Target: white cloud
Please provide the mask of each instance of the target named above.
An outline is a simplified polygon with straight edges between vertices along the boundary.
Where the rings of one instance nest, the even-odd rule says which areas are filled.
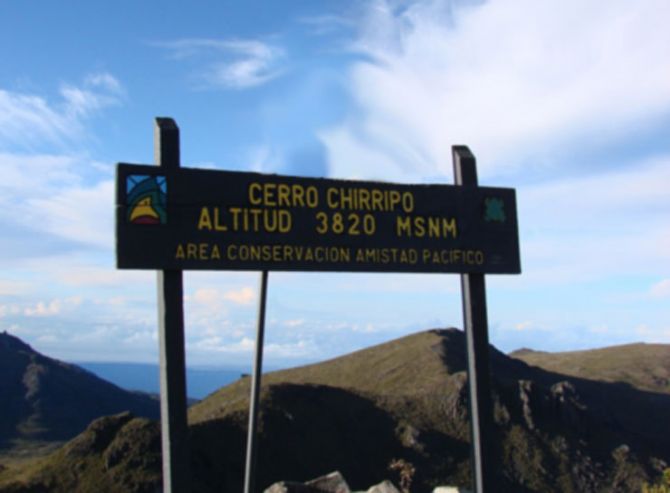
[[[120,82],[110,74],[102,72],[88,75],[80,86],[65,84],[60,88],[61,101],[52,102],[39,95],[21,93],[0,89],[0,148],[39,147],[46,143],[66,146],[84,135],[84,120],[108,106],[118,104],[124,95]]]
[[[309,341],[303,340],[299,340],[294,342],[280,343],[271,343],[266,345],[263,352],[269,357],[279,359],[294,359],[312,357],[316,354],[319,354],[319,348]]]
[[[0,279],[0,296],[14,296],[18,295],[23,294],[28,291],[31,286],[31,284],[25,281],[8,280],[4,279]]]
[[[248,359],[252,355],[255,350],[256,344],[255,339],[250,337],[244,337],[235,341],[226,340],[224,337],[218,336],[213,337],[206,337],[189,344],[189,348],[205,353],[220,353],[235,357]],[[265,343],[263,350],[266,361],[271,360],[291,360],[309,357],[318,354],[318,348],[311,342],[307,340],[298,340],[294,341],[276,342]]]
[[[210,57],[210,59],[198,73],[198,78],[209,87],[228,89],[246,89],[264,84],[282,75],[283,69],[280,64],[285,56],[284,50],[279,47],[257,40],[235,39],[228,40],[206,39],[182,39],[169,42],[155,43],[155,45],[169,50],[175,59],[182,60],[198,57]]]
[[[663,23],[670,17],[670,4],[662,0],[645,0],[633,3],[623,0],[608,2],[606,8],[597,0],[576,0],[545,2],[523,1],[494,1],[462,7],[446,1],[419,1],[404,9],[393,9],[385,2],[377,1],[360,23],[361,33],[355,48],[370,58],[355,65],[351,73],[351,91],[360,109],[342,126],[323,133],[333,175],[347,177],[368,173],[367,156],[376,156],[369,168],[373,178],[380,164],[388,168],[384,176],[412,171],[417,177],[451,176],[451,144],[468,144],[478,157],[481,176],[496,174],[531,161],[536,167],[554,163],[552,155],[569,141],[582,143],[620,136],[645,123],[652,122],[670,109],[670,85],[668,79],[670,32]],[[361,147],[370,149],[364,154],[358,153]],[[347,144],[348,153],[337,146]]]
[[[530,282],[573,282],[626,274],[653,275],[668,261],[667,241],[670,229],[666,219],[670,213],[670,206],[664,184],[670,182],[670,156],[663,156],[638,165],[633,169],[605,172],[595,175],[518,188],[518,198],[523,276],[505,282],[509,284],[526,284]]]
[[[41,96],[0,90],[0,150],[0,171],[3,178],[0,184],[0,225],[9,230],[8,237],[19,245],[27,239],[10,235],[25,235],[26,230],[34,230],[44,238],[46,233],[77,243],[109,249],[113,248],[113,183],[108,174],[105,181],[98,181],[100,163],[89,159],[80,151],[64,151],[60,154],[53,152],[54,146],[71,147],[86,135],[85,122],[108,106],[121,103],[125,93],[118,80],[107,72],[89,74],[80,85],[62,84],[59,101],[50,101]],[[48,146],[50,153],[34,152],[42,146]],[[22,252],[15,249],[13,255],[22,256]]]
[[[69,297],[71,298],[59,299],[54,299],[48,302],[41,301],[37,302],[34,306],[26,307],[23,312],[26,317],[47,317],[61,314],[62,312],[71,310],[82,304],[82,297]]]
[[[139,331],[136,331],[130,334],[121,341],[126,345],[133,346],[139,345],[146,346],[155,345],[158,339],[158,335],[156,330],[143,330]]]
[[[110,180],[100,182],[92,186],[67,188],[46,198],[34,198],[26,201],[24,219],[28,220],[40,225],[40,229],[48,231],[55,235],[81,243],[89,244],[111,250],[114,245],[114,182]]]
[[[248,154],[248,166],[251,171],[258,172],[267,172],[271,170],[281,169],[284,164],[284,158],[281,153],[281,152],[266,145],[262,145],[252,149]]]
[[[535,324],[531,321],[523,321],[525,322],[521,322],[514,325],[514,329],[518,331],[523,331],[530,330],[535,328]]]
[[[20,314],[21,310],[19,306],[15,304],[11,304],[13,305],[0,305],[0,318],[4,318],[8,315],[15,315]]]
[[[223,338],[219,336],[214,337],[210,337],[199,340],[193,344],[194,347],[203,351],[211,351],[225,353],[234,353],[249,354],[255,349],[255,342],[252,338],[245,337],[236,342],[226,343]]]
[[[155,272],[151,271],[127,270],[120,270],[111,265],[106,266],[80,260],[71,254],[67,259],[60,260],[54,259],[46,259],[45,263],[61,262],[60,264],[42,267],[60,284],[66,286],[93,288],[123,288],[128,289],[129,286],[142,287],[149,289],[153,288],[155,283]]]
[[[650,294],[655,298],[670,298],[670,279],[663,279],[652,286],[650,290]]]
[[[2,179],[0,183],[0,203],[11,205],[17,201],[29,197],[50,195],[54,189],[59,189],[79,182],[80,178],[73,169],[80,163],[79,159],[73,156],[46,154],[22,154],[0,153],[0,169],[2,173]]]
[[[354,28],[356,25],[354,18],[350,15],[346,16],[344,15],[324,14],[326,15],[306,16],[298,19],[299,22],[309,27],[313,35],[326,35],[346,29]]]
[[[240,305],[246,305],[251,304],[254,300],[256,296],[255,290],[249,287],[245,287],[239,290],[235,290],[224,293],[224,299]]]
[[[203,287],[195,290],[194,294],[186,298],[200,305],[212,310],[220,309],[223,305],[225,301],[229,301],[235,304],[242,305],[248,305],[255,299],[255,290],[250,287],[244,287],[237,289],[233,289],[224,291],[217,288]]]
[[[634,331],[639,338],[644,342],[653,343],[670,343],[670,327],[651,327],[646,324],[642,324],[635,327]]]
[[[196,344],[202,339],[221,338],[221,341],[228,341],[232,338],[238,338],[252,333],[254,325],[254,315],[247,308],[255,298],[255,291],[250,287],[235,285],[231,287],[230,280],[219,273],[218,282],[209,275],[192,276],[190,272],[186,279],[185,312],[185,322],[189,329],[189,337]],[[211,279],[211,282],[202,282],[206,279]]]
[[[56,110],[51,108],[43,98],[37,96],[15,93],[0,89],[0,142],[4,144],[19,142],[29,145],[34,145],[43,140],[53,143],[60,143],[63,138],[71,138],[73,133],[77,133],[81,130],[76,125],[72,126],[66,117]]]
[[[113,249],[114,182],[106,176],[104,180],[92,181],[86,175],[97,176],[96,168],[98,164],[80,156],[69,155],[0,153],[0,170],[4,179],[0,183],[0,224],[11,224],[23,230],[33,229],[42,234],[47,232],[61,238],[83,244],[109,249]]]

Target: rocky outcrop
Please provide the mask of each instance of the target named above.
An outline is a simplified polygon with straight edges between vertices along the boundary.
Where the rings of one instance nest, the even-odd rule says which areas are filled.
[[[292,481],[283,481],[275,483],[266,489],[264,493],[352,493],[345,479],[339,471],[336,471],[303,483]]]
[[[303,483],[298,482],[284,481],[278,482],[265,489],[264,493],[352,493],[345,479],[339,471],[336,471],[331,473]],[[401,493],[399,489],[389,480],[385,480],[372,486],[365,491],[358,491],[353,493]],[[454,486],[437,486],[432,493],[472,493],[465,489]]]

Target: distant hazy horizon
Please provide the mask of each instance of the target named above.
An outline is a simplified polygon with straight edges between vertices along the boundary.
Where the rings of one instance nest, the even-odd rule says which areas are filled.
[[[158,394],[160,390],[159,377],[159,365],[150,363],[92,362],[72,362],[75,364],[120,387],[132,391],[140,391],[154,394]],[[248,374],[251,370],[244,368],[186,367],[187,393],[189,398],[202,399],[219,388],[229,384],[240,378],[244,374]]]

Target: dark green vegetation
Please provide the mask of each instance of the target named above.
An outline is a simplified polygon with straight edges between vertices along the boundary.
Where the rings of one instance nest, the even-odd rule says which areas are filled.
[[[411,491],[420,492],[439,484],[469,484],[469,441],[464,333],[451,329],[423,332],[319,364],[268,374],[263,381],[258,488],[282,479],[302,481],[339,469],[354,489],[364,489],[392,475],[387,468],[393,459],[405,460],[416,468]],[[533,367],[491,348],[490,353],[493,377],[500,492],[639,492],[644,482],[655,480],[670,460],[670,441],[667,436],[670,395],[635,388],[632,384],[602,382],[560,374]],[[0,491],[50,491],[148,492],[160,487],[159,432],[157,424],[123,415],[100,420],[63,448],[36,463],[0,471]],[[195,492],[241,491],[250,378],[244,378],[222,389],[190,409],[191,465]]]
[[[573,376],[609,382],[624,382],[640,389],[670,394],[670,345],[637,343],[592,350],[552,353],[524,349],[513,352],[511,356],[522,360],[530,365],[537,366],[546,370]]]
[[[41,355],[19,339],[6,333],[0,333],[0,463],[9,459],[20,460],[24,457],[45,453],[84,430],[92,420],[101,416],[128,410],[139,416],[158,418],[159,408],[157,400],[148,396],[123,390],[74,365],[67,364]]]

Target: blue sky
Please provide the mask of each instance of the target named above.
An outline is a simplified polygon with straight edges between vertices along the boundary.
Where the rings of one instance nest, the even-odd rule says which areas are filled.
[[[419,183],[452,183],[451,145],[467,144],[477,157],[481,184],[517,188],[523,275],[487,277],[490,339],[505,352],[523,346],[552,351],[578,349],[638,341],[670,343],[670,32],[666,27],[670,6],[665,0],[455,1],[363,2],[225,2],[2,2],[0,15],[0,328],[25,339],[40,351],[66,360],[153,361],[157,359],[155,273],[114,269],[113,175],[116,162],[153,163],[153,117],[173,116],[181,128],[182,166]],[[459,279],[454,275],[270,273],[266,365],[281,366],[319,360],[427,328],[462,325]],[[247,365],[252,359],[259,273],[189,272],[185,276],[187,362],[192,365]]]

